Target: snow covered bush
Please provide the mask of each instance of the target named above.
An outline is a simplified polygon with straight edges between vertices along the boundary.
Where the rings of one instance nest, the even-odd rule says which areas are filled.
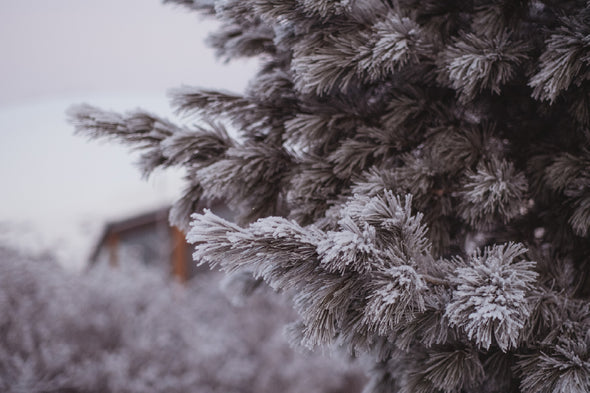
[[[250,272],[276,289],[291,291],[300,320],[291,326],[292,339],[312,348],[336,344],[370,359],[368,392],[577,392],[590,392],[590,4],[587,0],[281,0],[168,0],[218,19],[222,26],[208,40],[220,57],[229,60],[243,56],[258,56],[262,67],[243,95],[185,87],[172,91],[172,102],[179,114],[198,119],[200,126],[184,127],[140,110],[122,115],[81,104],[69,114],[78,132],[90,137],[118,139],[143,151],[141,168],[145,174],[158,167],[178,166],[186,168],[187,188],[170,215],[171,222],[184,228],[195,247],[194,259],[229,272]],[[235,224],[208,212],[196,211],[200,202],[222,198],[237,214]],[[238,130],[238,137],[230,138],[224,127]]]
[[[0,249],[0,391],[9,393],[88,392],[136,392],[140,393],[159,392],[253,392],[319,393],[354,392],[359,390],[360,376],[348,363],[294,352],[283,339],[282,326],[292,318],[292,310],[283,302],[256,293],[239,308],[233,307],[219,290],[219,276],[214,274],[194,279],[188,288],[170,282],[160,274],[139,267],[125,271],[101,268],[81,276],[66,273],[52,260],[26,258],[7,249]]]

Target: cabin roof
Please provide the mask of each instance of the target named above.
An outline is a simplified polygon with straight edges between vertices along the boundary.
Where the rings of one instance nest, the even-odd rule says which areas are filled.
[[[163,221],[163,220],[168,221],[170,207],[166,206],[161,208],[135,215],[121,220],[111,221],[106,223],[101,234],[90,255],[89,260],[91,265],[95,263],[102,247],[110,236],[114,234],[122,235],[136,231]]]

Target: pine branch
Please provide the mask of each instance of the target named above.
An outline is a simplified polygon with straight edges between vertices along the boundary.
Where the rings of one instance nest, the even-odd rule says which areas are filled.
[[[164,168],[174,166],[187,168],[190,175],[187,179],[189,185],[185,190],[182,197],[174,204],[170,214],[171,223],[185,230],[188,226],[188,217],[197,210],[204,192],[196,172],[212,164],[219,158],[224,156],[227,150],[235,144],[220,124],[208,123],[209,129],[197,126],[190,130],[179,127],[165,120],[140,111],[122,115],[116,113],[104,111],[88,105],[81,105],[70,109],[68,113],[70,122],[74,124],[77,133],[85,134],[94,139],[102,138],[119,140],[143,152],[140,159],[139,165],[143,175],[147,177],[158,167]]]
[[[553,103],[561,92],[566,90],[574,83],[579,86],[585,80],[590,79],[590,58],[588,54],[590,47],[590,42],[587,37],[590,32],[587,21],[587,17],[584,12],[579,16],[562,18],[561,25],[546,41],[546,49],[540,58],[540,70],[530,79],[529,86],[533,88],[533,97]]]
[[[467,102],[472,100],[484,90],[489,90],[493,93],[500,94],[502,86],[513,79],[516,75],[518,66],[526,59],[529,46],[523,41],[514,41],[509,32],[505,31],[498,35],[491,37],[481,37],[473,33],[464,34],[443,52],[439,60],[442,72],[439,76],[439,81],[448,85],[457,91],[460,102]]]
[[[426,351],[426,357],[423,365],[417,365],[417,367],[409,376],[410,382],[404,391],[410,392],[419,391],[418,386],[431,384],[431,391],[456,392],[462,389],[469,390],[476,388],[483,382],[484,374],[483,366],[480,361],[477,351],[473,348],[462,348],[433,348]]]
[[[526,210],[525,199],[528,189],[526,177],[515,169],[513,164],[503,160],[501,161],[493,157],[490,161],[482,160],[478,165],[475,172],[469,171],[464,185],[460,193],[462,199],[460,207],[462,218],[475,228],[485,228],[492,224],[494,220],[499,219],[505,224]]]
[[[241,25],[231,25],[225,27],[223,30],[209,36],[207,42],[210,46],[216,49],[216,56],[227,61],[242,57],[253,57],[264,53],[273,54],[277,51],[274,44],[274,34],[273,30],[263,25],[259,25],[252,27],[245,31]]]
[[[590,188],[590,151],[585,148],[582,152],[575,155],[570,153],[563,153],[554,158],[552,163],[545,169],[545,179],[550,188],[564,195],[568,198],[573,209],[568,221],[575,233],[579,236],[585,237],[590,232],[590,199],[588,192]]]
[[[185,7],[191,10],[199,11],[200,12],[211,15],[215,15],[215,0],[163,0],[164,3],[170,3]]]
[[[228,117],[234,119],[247,112],[251,113],[256,112],[256,106],[250,101],[238,95],[227,93],[197,89],[186,87],[171,90],[170,95],[172,99],[171,103],[176,109],[178,114],[186,115],[196,113],[203,115],[204,117],[208,117],[222,113]]]
[[[290,160],[289,156],[283,149],[273,149],[266,145],[251,143],[229,148],[224,157],[209,165],[198,170],[196,176],[203,188],[205,198],[225,200],[230,206],[238,209],[244,207],[239,220],[245,222],[268,215],[275,215],[279,214],[278,198],[288,171]]]
[[[535,353],[521,357],[517,364],[522,375],[521,390],[526,393],[538,392],[545,393],[560,391],[578,393],[587,392],[590,388],[590,339],[588,333],[579,336],[567,337],[560,337],[555,344],[550,345]]]
[[[484,252],[472,255],[468,262],[466,267],[460,267],[455,271],[456,277],[451,279],[457,288],[453,293],[453,300],[447,305],[446,313],[452,325],[462,328],[470,339],[474,339],[478,346],[487,349],[495,342],[504,352],[519,345],[519,338],[520,332],[531,312],[531,306],[529,296],[537,277],[537,273],[533,271],[534,262],[514,260],[528,251],[519,244],[510,243],[508,244],[486,248]]]
[[[160,144],[166,139],[177,133],[181,132],[181,128],[165,120],[145,112],[137,111],[124,116],[111,112],[104,111],[89,105],[80,105],[68,109],[68,119],[75,127],[76,133],[84,134],[93,139],[103,138],[110,139],[117,139],[138,149],[145,151],[141,158],[139,165],[144,176],[148,176],[154,169],[160,166],[166,166],[167,160],[161,148]]]
[[[313,93],[322,96],[334,89],[345,91],[359,80],[368,83],[381,79],[412,62],[417,62],[421,57],[430,56],[430,46],[422,41],[419,26],[409,18],[390,14],[369,28],[361,25],[353,26],[349,29],[333,34],[329,32],[302,41],[300,45],[295,46],[291,69],[295,75],[294,80],[296,89],[304,94]]]

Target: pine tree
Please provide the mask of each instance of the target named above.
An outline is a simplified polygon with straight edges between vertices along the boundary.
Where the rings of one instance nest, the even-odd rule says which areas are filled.
[[[168,0],[217,18],[222,26],[208,40],[223,60],[256,55],[262,67],[243,95],[184,87],[173,91],[172,103],[180,114],[200,119],[200,126],[186,129],[142,111],[119,116],[87,105],[72,109],[71,119],[79,133],[95,138],[114,138],[144,151],[141,168],[147,175],[156,167],[180,166],[186,168],[187,190],[171,213],[171,222],[186,229],[195,248],[194,259],[229,272],[248,271],[274,288],[291,293],[300,319],[290,327],[292,339],[310,348],[336,344],[368,359],[370,380],[365,392],[589,392],[590,380],[590,4],[585,0],[472,0],[468,1],[398,0]],[[237,214],[233,224],[208,211],[197,213],[198,202],[222,198]],[[229,138],[227,128],[238,130],[237,138]]]

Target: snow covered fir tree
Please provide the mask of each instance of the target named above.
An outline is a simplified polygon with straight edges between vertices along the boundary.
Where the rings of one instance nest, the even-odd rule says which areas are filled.
[[[288,327],[292,341],[313,349],[336,345],[367,361],[369,381],[365,392],[471,392],[582,393],[590,390],[590,4],[585,0],[451,0],[169,0],[176,4],[218,19],[222,26],[208,40],[222,60],[256,55],[262,67],[243,95],[184,87],[173,91],[172,105],[200,125],[187,128],[142,111],[118,114],[81,104],[69,113],[78,132],[93,138],[113,138],[142,150],[141,170],[147,175],[157,167],[185,167],[187,187],[171,213],[171,222],[185,229],[195,247],[194,260],[230,272],[243,271],[292,296],[299,320]],[[236,222],[228,222],[209,211],[197,212],[199,201],[222,199],[236,212]],[[237,130],[237,137],[229,137],[226,129]]]

